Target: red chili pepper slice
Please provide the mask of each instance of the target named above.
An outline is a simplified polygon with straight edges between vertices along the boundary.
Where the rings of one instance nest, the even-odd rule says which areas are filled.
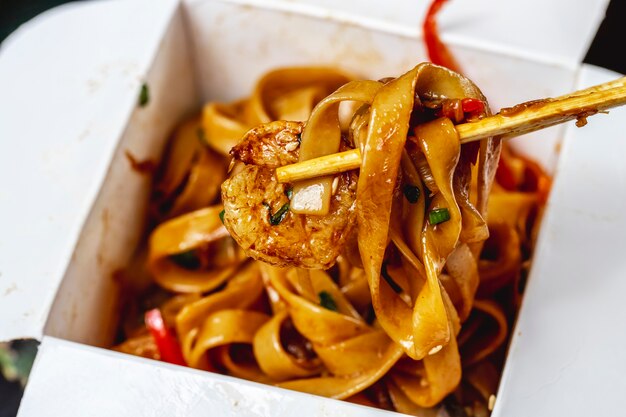
[[[520,187],[521,191],[534,192],[538,195],[540,203],[546,203],[548,198],[551,186],[551,180],[537,163],[526,158],[521,157],[526,164],[524,172],[524,180]]]
[[[465,98],[461,100],[461,104],[462,108],[465,113],[473,113],[480,112],[484,111],[485,107],[484,102],[478,99],[474,98]]]
[[[428,10],[425,18],[423,22],[423,34],[429,57],[432,63],[443,66],[460,73],[460,68],[444,43],[440,40],[437,27],[436,16],[444,4],[448,0],[434,0],[431,4]]]
[[[525,157],[513,153],[507,146],[503,147],[496,173],[496,181],[505,189],[511,191],[519,191],[529,193],[536,193],[540,202],[544,204],[547,200],[551,186],[551,179],[537,163]],[[523,170],[521,175],[516,176],[512,167],[513,161],[523,162]]]
[[[509,191],[514,191],[517,187],[517,182],[513,173],[512,169],[507,162],[507,154],[505,149],[503,149],[497,168],[495,177],[498,184],[499,184],[505,189]]]
[[[179,343],[174,335],[164,322],[162,315],[159,309],[153,309],[146,312],[144,318],[146,326],[154,339],[159,351],[162,360],[174,364],[186,366]]]

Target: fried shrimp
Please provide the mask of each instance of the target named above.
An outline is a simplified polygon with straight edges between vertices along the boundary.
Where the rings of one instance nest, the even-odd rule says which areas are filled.
[[[279,183],[275,175],[275,168],[298,161],[300,137],[304,123],[278,121],[259,126],[249,131],[240,143],[232,149],[231,154],[236,161],[230,177],[222,186],[222,196],[224,207],[224,223],[231,235],[249,256],[279,266],[294,265],[304,268],[326,269],[332,266],[346,243],[356,224],[355,206],[357,174],[353,171],[335,177],[329,214],[322,216],[297,214],[290,211],[291,185]]]

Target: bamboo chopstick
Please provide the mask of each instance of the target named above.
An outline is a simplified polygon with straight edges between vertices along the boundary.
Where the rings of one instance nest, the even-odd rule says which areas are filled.
[[[511,108],[502,109],[498,114],[473,122],[456,125],[461,144],[484,139],[492,136],[511,137],[517,136],[559,124],[570,120],[577,119],[577,126],[584,126],[587,117],[614,107],[626,104],[626,76],[618,79],[560,97],[533,101],[520,104]],[[279,182],[290,182],[322,176],[335,174],[359,168],[361,163],[361,156],[358,148],[349,151],[333,154],[277,168],[276,173]]]

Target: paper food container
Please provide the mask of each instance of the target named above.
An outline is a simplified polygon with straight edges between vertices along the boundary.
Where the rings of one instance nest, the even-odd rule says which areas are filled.
[[[42,341],[20,410],[20,417],[63,416],[170,415],[201,416],[383,416],[388,412],[107,351],[116,325],[117,289],[111,273],[126,264],[138,242],[149,191],[148,179],[132,171],[123,153],[128,150],[138,158],[158,158],[173,127],[208,100],[229,100],[248,95],[256,79],[266,71],[283,65],[331,64],[373,79],[402,73],[427,58],[417,30],[429,1],[405,0],[393,3],[352,1],[222,0],[156,1],[143,0],[75,3],[50,11],[23,26],[1,46],[0,63],[0,340],[32,338]],[[516,147],[545,166],[555,177],[524,300],[510,348],[493,416],[615,415],[623,412],[622,394],[626,391],[626,310],[622,307],[626,284],[626,163],[626,110],[616,109],[609,115],[595,115],[582,130],[570,124],[549,129],[516,141]],[[441,17],[441,32],[471,79],[484,90],[495,110],[530,99],[559,95],[618,77],[616,73],[580,63],[606,8],[608,0],[588,0],[582,8],[567,0],[487,1],[452,1]],[[138,93],[143,82],[150,86],[150,105],[137,107]]]

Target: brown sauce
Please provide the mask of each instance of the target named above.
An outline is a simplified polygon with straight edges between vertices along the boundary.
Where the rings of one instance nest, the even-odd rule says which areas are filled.
[[[552,99],[537,99],[539,100],[534,100],[518,104],[512,107],[502,108],[499,113],[501,115],[505,117],[511,117],[516,115],[528,109],[532,109],[535,110],[542,107],[546,104],[552,101]]]
[[[153,160],[149,159],[140,161],[127,150],[126,149],[125,155],[129,162],[133,171],[142,174],[153,174],[157,168],[157,164]]]
[[[585,111],[582,112],[577,114],[576,119],[576,126],[580,128],[586,126],[587,124],[587,118],[594,115],[598,113],[598,110],[594,109]]]

